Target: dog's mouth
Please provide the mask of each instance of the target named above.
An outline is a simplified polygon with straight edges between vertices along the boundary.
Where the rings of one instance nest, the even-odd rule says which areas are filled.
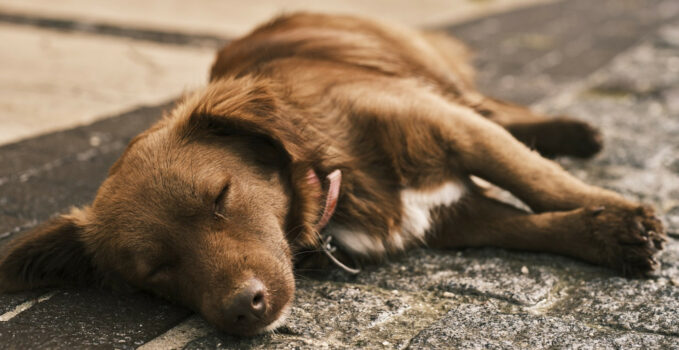
[[[256,326],[252,328],[234,329],[237,332],[228,332],[230,333],[242,336],[254,336],[267,333],[272,332],[284,325],[290,313],[291,307],[289,303],[288,305],[284,306],[274,319],[268,323],[264,322],[262,326]]]
[[[275,330],[284,325],[290,313],[291,306],[288,303],[282,310],[277,318],[267,326],[259,330],[256,334],[260,334],[274,331]]]

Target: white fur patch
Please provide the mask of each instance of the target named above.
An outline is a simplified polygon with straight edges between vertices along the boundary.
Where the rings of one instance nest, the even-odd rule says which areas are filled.
[[[401,192],[402,212],[402,224],[399,230],[391,232],[386,241],[377,238],[363,231],[339,226],[329,227],[330,233],[340,246],[353,253],[361,255],[381,255],[385,253],[388,247],[390,251],[399,251],[405,249],[408,244],[414,241],[424,241],[425,235],[431,227],[431,210],[440,206],[450,206],[459,200],[464,194],[466,189],[460,182],[447,182],[436,188],[429,190],[406,189]]]
[[[445,182],[441,187],[426,191],[411,189],[406,189],[401,192],[401,198],[403,209],[401,232],[393,232],[392,235],[398,234],[405,235],[424,242],[426,232],[431,228],[431,209],[441,206],[449,206],[458,201],[464,194],[466,189],[460,182]]]
[[[336,239],[338,244],[353,253],[362,255],[379,254],[383,254],[385,250],[384,244],[381,240],[374,237],[361,230],[354,230],[339,226],[335,227],[329,228],[334,239]]]

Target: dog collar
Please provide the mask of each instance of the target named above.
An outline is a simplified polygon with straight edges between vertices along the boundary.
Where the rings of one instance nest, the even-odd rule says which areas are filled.
[[[324,204],[323,212],[320,219],[316,225],[316,231],[320,233],[326,227],[335,211],[337,206],[341,184],[342,176],[341,170],[337,169],[326,176],[328,184],[328,189]],[[334,254],[338,249],[332,242],[333,236],[327,231],[321,234],[322,240],[321,248],[332,262],[345,271],[352,274],[358,274],[361,269],[352,268],[341,262]],[[315,171],[311,168],[307,174],[307,182],[322,189],[321,183]]]
[[[337,169],[327,175],[326,179],[328,182],[328,189],[321,218],[316,225],[316,230],[319,232],[327,225],[336,209],[341,185],[342,175],[341,170]],[[307,174],[307,179],[309,183],[319,187],[321,187],[321,183],[315,171],[310,169]]]

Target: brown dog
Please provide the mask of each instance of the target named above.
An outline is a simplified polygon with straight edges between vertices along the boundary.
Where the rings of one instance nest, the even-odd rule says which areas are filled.
[[[189,306],[225,332],[249,335],[272,329],[281,323],[294,294],[293,266],[300,251],[323,251],[342,266],[349,258],[378,259],[422,243],[439,248],[489,246],[563,254],[630,273],[643,273],[658,267],[653,257],[664,241],[663,228],[651,209],[606,190],[584,184],[518,141],[527,143],[545,155],[591,156],[601,148],[599,134],[587,124],[566,118],[548,119],[524,108],[484,97],[475,90],[465,47],[443,34],[413,31],[349,17],[300,14],[276,19],[222,49],[213,67],[209,86],[185,99],[167,116],[132,141],[99,190],[91,207],[76,209],[11,242],[0,262],[0,287],[4,292],[74,282],[122,281]],[[532,209],[528,213],[488,197],[469,177],[474,175],[509,191]],[[330,251],[335,244],[340,254]]]

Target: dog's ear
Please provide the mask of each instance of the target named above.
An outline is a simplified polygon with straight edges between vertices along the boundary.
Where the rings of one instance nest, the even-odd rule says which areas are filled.
[[[52,219],[38,227],[22,235],[11,242],[3,249],[0,258],[0,292],[13,292],[38,287],[51,286],[67,284],[91,282],[94,275],[94,270],[91,259],[87,256],[84,244],[81,238],[83,231],[83,211],[74,210],[71,215],[65,215]]]
[[[273,147],[283,152],[283,156],[292,162],[306,161],[312,156],[311,143],[306,138],[306,131],[301,122],[300,116],[290,116],[290,108],[273,93],[273,87],[265,81],[254,81],[247,78],[240,78],[221,81],[210,86],[209,94],[200,94],[198,98],[190,98],[185,101],[185,107],[189,109],[188,113],[190,117],[178,125],[183,136],[189,136],[198,132],[208,132],[220,135],[246,136],[258,139],[261,145]]]
[[[288,125],[280,125],[286,123],[275,123],[264,118],[254,118],[234,116],[203,115],[199,117],[201,120],[201,126],[206,130],[215,135],[225,136],[235,139],[247,140],[248,146],[254,157],[267,163],[286,164],[300,161],[306,159],[305,151],[301,146],[301,141],[297,135],[291,135],[287,134]]]

